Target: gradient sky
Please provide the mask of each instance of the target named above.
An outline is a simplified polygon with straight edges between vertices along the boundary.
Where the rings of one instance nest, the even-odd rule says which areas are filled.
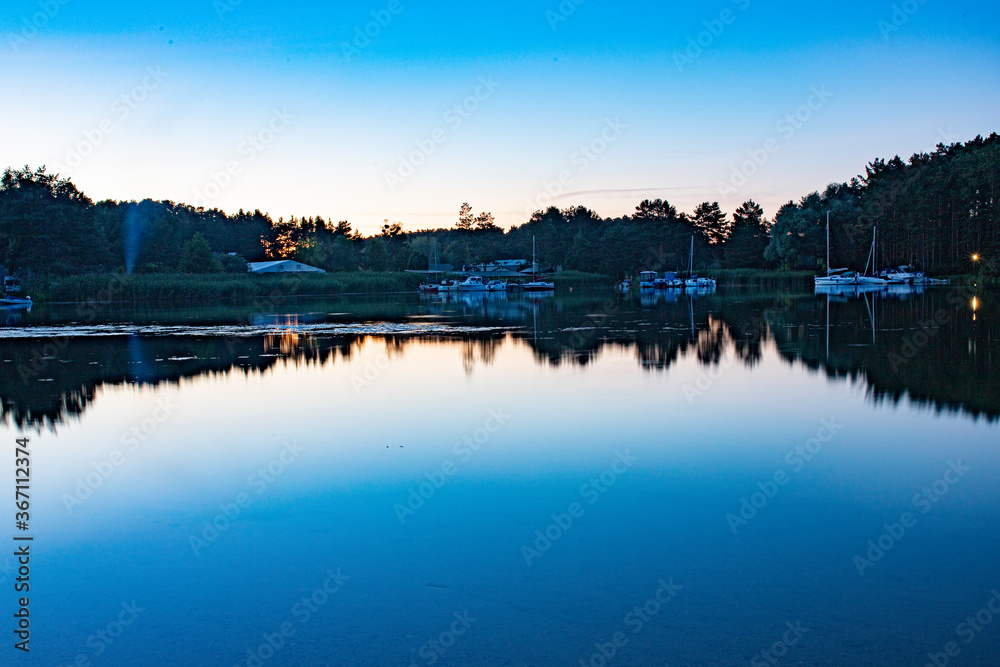
[[[594,0],[473,4],[414,0],[266,3],[255,0],[204,0],[195,3],[67,0],[8,0],[0,11],[1,166],[46,165],[71,179],[93,199],[164,199],[219,207],[227,211],[259,208],[276,216],[314,215],[347,220],[369,234],[387,217],[411,229],[451,225],[462,202],[493,212],[503,226],[523,223],[529,212],[552,201],[559,206],[585,204],[605,217],[630,213],[641,198],[662,196],[687,212],[703,200],[719,200],[727,212],[753,197],[770,217],[782,203],[859,174],[870,159],[909,154],[1000,130],[1000,9],[995,2],[913,0],[903,3],[846,1],[808,6],[752,0],[720,0],[694,3],[610,2]],[[423,140],[435,148],[403,182],[388,182]],[[386,25],[370,24],[371,41],[345,50],[376,12]],[[482,99],[470,101],[464,118],[452,109],[478,92]],[[746,180],[733,176],[755,152],[760,166],[748,162]],[[600,155],[579,152],[593,142]],[[798,111],[803,122],[782,121]]]

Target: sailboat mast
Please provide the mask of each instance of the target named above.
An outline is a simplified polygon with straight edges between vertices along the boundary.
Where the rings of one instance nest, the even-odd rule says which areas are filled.
[[[830,255],[830,210],[827,213],[827,223],[826,227],[827,245],[827,256],[826,260],[827,266],[827,274],[828,278],[831,274]]]
[[[694,242],[695,238],[692,234],[691,241],[691,246],[689,256],[689,266],[688,275],[690,278],[693,268],[693,258]]]
[[[532,258],[533,278],[536,278],[538,273],[538,269],[536,253],[536,238],[537,237],[533,236],[533,253]]]
[[[877,271],[877,255],[876,257],[877,249],[877,226],[875,226],[874,231],[873,239],[872,260],[872,264],[873,276]]]

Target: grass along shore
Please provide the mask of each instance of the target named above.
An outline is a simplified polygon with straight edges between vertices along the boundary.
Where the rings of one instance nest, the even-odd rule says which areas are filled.
[[[147,303],[165,303],[181,301],[194,301],[208,303],[236,303],[252,299],[315,296],[372,295],[415,291],[427,277],[403,272],[376,272],[356,271],[324,274],[276,274],[262,275],[224,273],[199,275],[189,274],[91,274],[25,281],[25,290],[36,302],[59,303],[98,302]],[[551,276],[558,286],[580,288],[612,285],[613,280],[607,276],[577,272],[565,272]]]
[[[207,303],[237,303],[251,299],[316,296],[371,295],[411,292],[428,279],[423,275],[400,272],[376,272],[357,271],[325,274],[282,274],[260,275],[223,273],[202,275],[182,274],[92,274],[25,281],[25,292],[37,302],[60,303],[90,302],[161,303],[192,301]],[[721,287],[733,288],[780,289],[812,289],[814,272],[741,269],[707,270],[700,274],[716,279]],[[619,280],[606,275],[569,271],[548,276],[559,288],[596,289],[610,288],[618,284]],[[974,275],[949,276],[954,285],[1000,285],[998,278]]]
[[[266,298],[355,294],[377,294],[415,290],[421,277],[406,273],[350,272],[351,273],[261,275],[243,274],[141,274],[137,275],[115,274],[94,274],[56,278],[45,281],[33,280],[25,284],[25,292],[38,302],[116,302],[133,303],[195,301],[209,303],[234,303],[257,298]]]

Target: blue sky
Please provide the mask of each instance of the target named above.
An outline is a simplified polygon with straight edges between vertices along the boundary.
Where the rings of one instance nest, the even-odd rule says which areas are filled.
[[[534,207],[583,204],[608,217],[628,213],[644,197],[663,197],[688,212],[699,202],[719,200],[728,212],[750,197],[761,203],[770,217],[783,202],[857,175],[869,159],[930,150],[940,141],[958,141],[1000,130],[1000,7],[988,2],[841,2],[809,7],[749,0],[688,3],[610,2],[598,0],[476,4],[414,0],[277,5],[254,0],[187,3],[9,0],[0,14],[0,56],[3,60],[0,122],[9,129],[0,148],[3,165],[42,164],[69,176],[94,199],[169,199],[236,210],[259,208],[277,216],[321,214],[372,232],[388,217],[411,229],[451,225],[462,202],[494,213],[503,225],[520,224]],[[353,42],[367,28],[371,37]]]

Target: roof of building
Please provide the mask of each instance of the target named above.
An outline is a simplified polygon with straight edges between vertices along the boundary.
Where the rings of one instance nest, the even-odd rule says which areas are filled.
[[[259,272],[282,266],[289,268],[293,267],[299,271],[310,272],[326,272],[322,269],[293,260],[276,260],[278,261],[258,262],[249,263],[251,272]]]

